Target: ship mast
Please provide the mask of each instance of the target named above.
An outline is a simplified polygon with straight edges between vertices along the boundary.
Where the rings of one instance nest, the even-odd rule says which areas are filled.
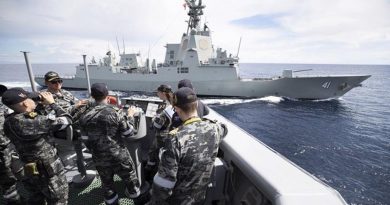
[[[205,7],[206,6],[202,5],[202,0],[198,0],[198,4],[196,4],[196,0],[185,0],[186,3],[189,8],[189,13],[188,11],[189,18],[187,30],[187,36],[190,29],[197,29],[199,28],[200,18],[203,14],[203,10]]]

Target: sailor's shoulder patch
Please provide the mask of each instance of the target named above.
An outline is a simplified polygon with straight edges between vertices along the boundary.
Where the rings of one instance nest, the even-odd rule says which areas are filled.
[[[179,128],[176,128],[172,130],[169,132],[169,135],[177,135]]]
[[[217,120],[214,120],[206,118],[202,118],[202,122],[203,121],[214,123],[214,124],[218,122]]]

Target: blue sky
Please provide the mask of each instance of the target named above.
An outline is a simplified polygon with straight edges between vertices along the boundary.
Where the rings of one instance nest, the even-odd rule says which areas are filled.
[[[207,21],[212,33],[214,47],[221,47],[231,53],[236,53],[240,37],[242,37],[240,56],[241,62],[292,63],[390,64],[390,0],[239,0],[204,0],[205,7],[203,21]],[[165,52],[164,47],[165,43],[178,43],[182,34],[186,29],[186,11],[183,7],[184,0],[115,0],[109,1],[97,0],[93,1],[79,0],[0,0],[0,63],[24,63],[23,55],[19,51],[26,50],[31,52],[30,59],[32,63],[81,63],[83,54],[87,54],[89,58],[93,56],[100,58],[110,49],[117,53],[116,36],[119,38],[121,50],[123,37],[128,52],[140,52],[145,58],[148,54],[159,61],[163,60]]]

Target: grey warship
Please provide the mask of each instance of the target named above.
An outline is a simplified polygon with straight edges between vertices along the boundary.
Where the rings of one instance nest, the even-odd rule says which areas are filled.
[[[239,74],[239,56],[228,55],[226,51],[220,48],[214,49],[212,41],[210,28],[205,24],[201,26],[200,18],[203,14],[204,5],[201,0],[185,0],[189,10],[188,14],[189,18],[186,32],[181,36],[181,43],[167,44],[164,62],[156,64],[155,59],[150,64],[148,58],[145,63],[140,61],[139,54],[130,54],[122,53],[118,63],[110,51],[99,63],[94,62],[87,65],[81,64],[77,67],[75,76],[63,79],[63,87],[76,89],[87,88],[85,67],[88,67],[91,83],[104,82],[113,90],[128,91],[153,92],[156,87],[161,84],[168,84],[174,87],[180,79],[191,79],[198,95],[205,96],[250,97],[278,96],[296,99],[329,99],[338,98],[359,85],[371,75],[349,75],[327,76],[294,76],[292,70],[284,70],[281,76],[266,78],[241,78]],[[44,76],[36,76],[35,81],[44,87]]]

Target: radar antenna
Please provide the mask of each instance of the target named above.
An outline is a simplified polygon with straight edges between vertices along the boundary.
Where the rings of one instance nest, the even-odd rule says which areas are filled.
[[[121,53],[120,55],[120,49],[117,36],[116,37],[116,41],[118,50],[118,54],[120,57]]]
[[[124,38],[122,36],[123,44],[123,54],[125,54],[125,45]]]
[[[236,57],[238,57],[240,49],[242,37],[240,37],[238,48],[237,54]]]
[[[199,28],[200,16],[204,15],[203,14],[203,10],[205,7],[206,6],[202,5],[202,0],[198,0],[198,4],[196,4],[196,0],[185,0],[185,1],[189,8],[189,13],[188,11],[189,18],[187,31],[187,35],[190,29],[197,29]]]

